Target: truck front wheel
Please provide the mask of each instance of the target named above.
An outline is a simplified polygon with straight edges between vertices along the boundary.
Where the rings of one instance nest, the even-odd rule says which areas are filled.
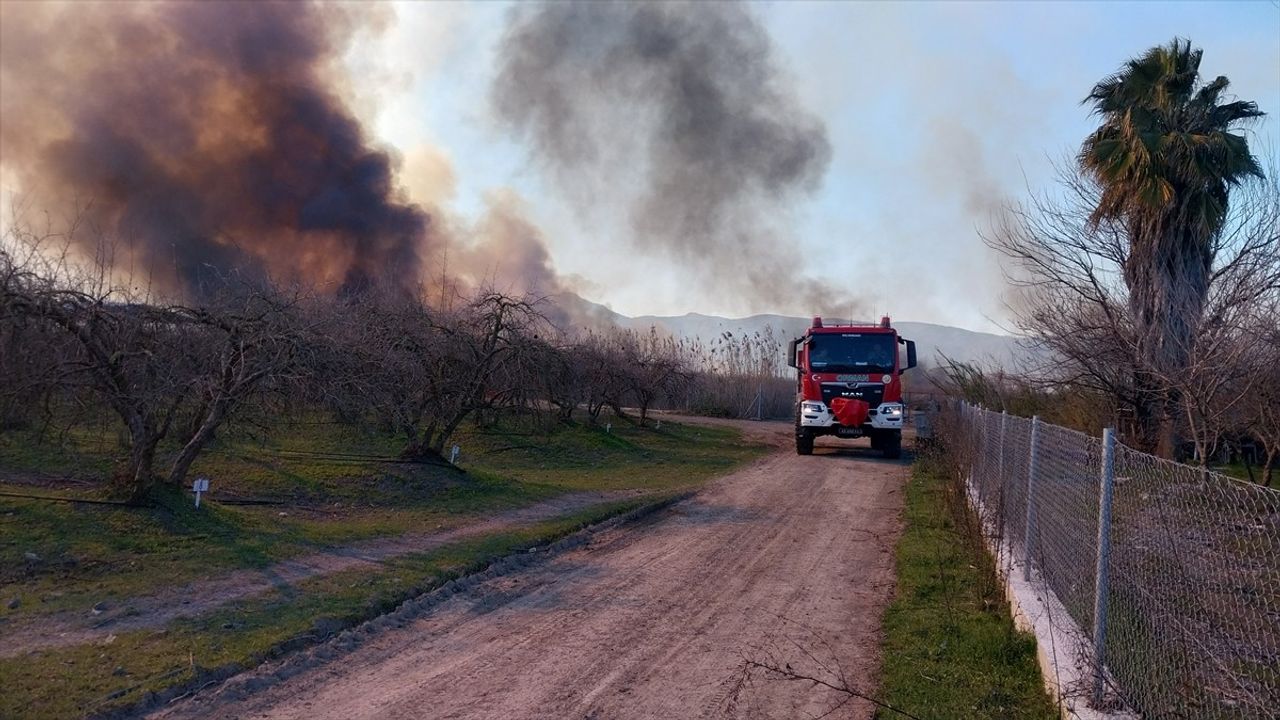
[[[881,435],[879,445],[884,457],[888,459],[898,459],[901,455],[901,435],[900,431],[889,431]]]
[[[814,447],[814,437],[811,431],[806,428],[798,428],[796,435],[796,452],[800,455],[811,455]]]
[[[796,451],[798,455],[811,455],[814,447],[814,436],[812,430],[801,426],[800,407],[797,403],[796,410],[795,427]]]

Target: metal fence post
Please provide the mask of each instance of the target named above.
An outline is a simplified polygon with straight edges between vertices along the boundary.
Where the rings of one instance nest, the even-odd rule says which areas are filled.
[[[976,470],[977,434],[973,419],[972,407],[966,401],[958,401],[960,431],[964,440],[964,445],[966,453],[967,468],[967,475],[966,482],[971,484]]]
[[[1005,492],[1005,441],[1006,437],[1007,411],[1001,410],[998,443],[998,454],[996,482],[993,490],[996,494],[994,512],[998,513],[996,520],[998,536],[1002,539],[1006,537],[1004,528],[1006,511],[1004,504]]]
[[[1029,458],[1025,496],[1026,508],[1024,535],[1024,551],[1023,574],[1024,580],[1030,580],[1030,571],[1034,550],[1033,541],[1036,523],[1036,506],[1034,500],[1035,478],[1038,471],[1038,454],[1040,422],[1038,416],[1032,416],[1029,446]]]
[[[1093,629],[1094,651],[1094,674],[1093,703],[1096,708],[1101,704],[1104,686],[1105,644],[1106,631],[1111,519],[1114,472],[1115,439],[1113,428],[1105,428],[1102,441],[1103,451],[1101,462],[1099,506],[1097,537],[1097,556],[1095,572],[1094,625]]]

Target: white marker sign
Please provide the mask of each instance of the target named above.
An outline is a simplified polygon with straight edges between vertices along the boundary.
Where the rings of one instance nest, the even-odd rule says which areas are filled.
[[[201,497],[201,494],[209,490],[209,479],[205,477],[198,477],[194,480],[192,488],[195,493],[195,507],[199,509]]]

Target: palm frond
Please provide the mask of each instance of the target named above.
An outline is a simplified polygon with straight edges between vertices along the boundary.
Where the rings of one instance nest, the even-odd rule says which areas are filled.
[[[1221,102],[1231,82],[1223,75],[1203,84],[1199,73],[1204,51],[1193,47],[1189,39],[1176,38],[1127,61],[1120,70],[1096,83],[1084,101],[1103,122],[1084,140],[1077,161],[1104,188],[1092,221],[1122,218],[1158,218],[1181,206],[1180,216],[1199,227],[1205,240],[1215,234],[1225,218],[1228,188],[1252,177],[1262,177],[1261,167],[1250,151],[1245,136],[1229,132],[1238,125],[1264,115],[1254,101]]]

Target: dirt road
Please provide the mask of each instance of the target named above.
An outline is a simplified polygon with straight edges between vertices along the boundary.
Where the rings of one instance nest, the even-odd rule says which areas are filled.
[[[880,614],[892,593],[892,548],[898,532],[905,464],[881,460],[867,451],[820,450],[804,458],[786,450],[786,427],[772,426],[780,451],[713,484],[697,495],[637,523],[598,533],[590,543],[515,573],[486,580],[456,595],[407,625],[375,630],[353,649],[323,648],[306,669],[281,682],[264,672],[168,708],[159,717],[304,718],[308,720],[370,718],[796,718],[819,715],[839,705],[827,718],[867,718],[870,705],[806,681],[788,680],[750,663],[765,663],[866,691],[875,689]]]

